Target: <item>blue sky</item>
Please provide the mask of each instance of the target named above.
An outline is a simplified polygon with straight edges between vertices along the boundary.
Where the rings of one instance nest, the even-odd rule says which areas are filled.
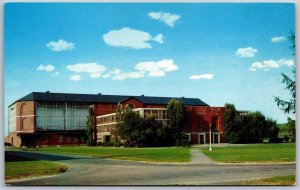
[[[222,3],[218,4],[200,3],[137,3],[92,3],[88,4],[76,3],[7,3],[4,8],[4,61],[5,119],[7,119],[7,106],[20,98],[33,91],[46,91],[72,93],[91,93],[160,96],[187,97],[199,98],[212,106],[223,106],[227,102],[235,104],[237,109],[255,111],[257,110],[281,123],[285,122],[287,117],[274,103],[274,95],[289,99],[289,94],[281,83],[281,71],[290,75],[295,62],[290,50],[287,38],[294,29],[294,4],[269,3],[265,4]]]

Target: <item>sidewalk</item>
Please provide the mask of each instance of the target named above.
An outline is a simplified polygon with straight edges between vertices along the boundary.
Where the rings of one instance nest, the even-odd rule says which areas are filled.
[[[211,160],[211,159],[201,152],[199,148],[192,148],[190,149],[191,155],[191,162],[189,163],[196,164],[216,164],[215,162]]]

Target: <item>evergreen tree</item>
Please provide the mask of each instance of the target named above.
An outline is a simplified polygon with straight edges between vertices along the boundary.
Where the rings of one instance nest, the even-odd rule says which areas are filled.
[[[291,97],[290,100],[283,100],[278,97],[275,97],[275,102],[276,102],[278,107],[284,111],[284,113],[288,113],[292,112],[294,115],[296,111],[296,70],[296,69],[294,66],[292,70],[294,76],[291,78],[286,74],[285,73],[281,73],[281,74],[283,78],[282,83],[286,85],[285,89],[289,90],[290,92]],[[295,55],[295,33],[292,33],[289,37],[289,39],[291,43],[290,49],[291,49],[293,55]]]
[[[86,128],[86,134],[88,138],[87,141],[87,145],[90,146],[95,146],[96,144],[96,127],[95,123],[96,125],[96,120],[94,115],[93,110],[91,107],[89,110],[89,116],[87,117]]]

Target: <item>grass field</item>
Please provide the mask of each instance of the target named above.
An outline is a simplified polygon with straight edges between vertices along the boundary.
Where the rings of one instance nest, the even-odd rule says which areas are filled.
[[[161,162],[185,162],[190,161],[191,157],[189,148],[166,147],[162,148],[128,148],[106,147],[100,147],[78,146],[70,146],[68,147],[60,147],[59,151],[56,147],[42,147],[37,151],[44,152],[59,153],[66,154],[85,155],[89,156],[93,156],[105,158],[119,159],[130,160],[140,161]]]
[[[202,148],[201,151],[213,160],[220,162],[234,163],[241,162],[290,162],[295,161],[296,155],[296,145],[293,143],[284,143],[282,144],[258,144],[238,146],[216,147],[213,148],[213,151],[210,151],[206,148]]]
[[[254,186],[261,185],[275,185],[288,186],[295,185],[296,179],[295,175],[290,175],[292,176],[279,176],[268,178],[253,180],[237,182],[231,183],[226,184],[228,185],[256,185]]]
[[[63,165],[47,161],[42,161],[29,159],[13,155],[5,153],[5,178],[6,180],[10,179],[14,179],[32,176],[50,175],[59,173],[67,171],[67,167]]]

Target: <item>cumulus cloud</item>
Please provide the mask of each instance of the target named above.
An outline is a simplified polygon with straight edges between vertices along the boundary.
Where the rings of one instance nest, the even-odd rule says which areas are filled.
[[[139,71],[147,72],[149,74],[146,76],[151,77],[159,77],[163,76],[168,72],[173,71],[178,69],[178,67],[174,62],[172,59],[162,59],[164,60],[157,61],[141,62],[136,65],[135,66],[134,68]]]
[[[80,81],[81,80],[81,76],[77,74],[75,75],[73,75],[69,78],[72,80],[76,81]]]
[[[254,71],[258,70],[259,69],[265,69],[263,70],[268,71],[270,69],[279,68],[280,66],[284,66],[284,65],[289,67],[294,65],[294,60],[290,59],[289,60],[283,59],[281,59],[277,61],[273,60],[267,60],[260,62],[256,62],[252,63],[251,68],[250,66],[249,70]]]
[[[114,68],[110,73],[112,75],[112,79],[115,80],[121,80],[133,78],[132,79],[140,78],[144,77],[144,72],[124,72],[119,69]]]
[[[196,79],[194,80],[199,79],[213,79],[214,77],[214,75],[212,74],[202,74],[198,75],[191,75],[189,79]]]
[[[78,73],[88,73],[90,77],[95,78],[99,78],[101,75],[106,69],[105,67],[100,64],[94,63],[79,63],[77,64],[71,65],[67,65],[67,69],[73,72]]]
[[[50,72],[54,70],[56,68],[52,65],[48,65],[44,66],[45,65],[39,65],[37,68],[37,70],[42,71]]]
[[[277,43],[282,42],[286,40],[286,38],[282,36],[276,36],[278,37],[273,37],[271,38],[271,42]]]
[[[245,48],[240,48],[236,50],[235,55],[240,57],[247,58],[254,57],[255,55],[258,51],[257,49],[251,47],[247,47]]]
[[[177,22],[180,18],[180,16],[179,15],[173,14],[166,12],[150,12],[148,15],[153,19],[158,20],[166,24],[171,27],[174,27],[176,20]]]
[[[136,49],[152,48],[152,46],[149,42],[154,41],[161,44],[164,43],[162,34],[159,34],[153,37],[153,36],[146,32],[138,30],[132,29],[127,27],[119,30],[112,30],[102,36],[105,43],[111,46],[120,47],[126,47]]]
[[[61,39],[56,42],[54,41],[51,41],[45,45],[48,47],[48,48],[54,51],[60,51],[73,50],[75,48],[75,44],[74,43],[70,43]]]

